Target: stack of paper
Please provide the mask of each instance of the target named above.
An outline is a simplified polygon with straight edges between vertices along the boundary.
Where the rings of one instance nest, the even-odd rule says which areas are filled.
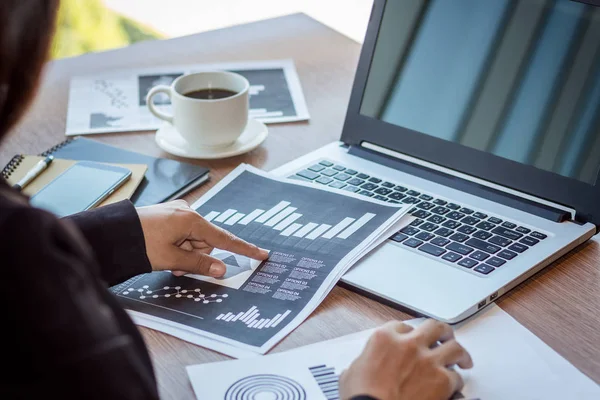
[[[591,400],[600,398],[600,387],[570,364],[496,305],[492,305],[480,315],[456,327],[455,332],[457,339],[470,353],[474,362],[474,369],[460,371],[466,383],[461,393],[455,394],[454,399],[460,398],[490,400],[563,400],[568,399]],[[192,385],[198,399],[237,399],[238,393],[251,390],[255,398],[276,398],[275,394],[282,391],[295,394],[287,398],[299,400],[312,399],[339,400],[338,383],[339,376],[361,352],[373,330],[369,330],[337,339],[303,347],[286,352],[245,360],[235,360],[191,366],[187,368]],[[424,319],[406,321],[415,327]]]
[[[133,316],[137,323],[236,357],[265,353],[307,318],[321,302],[347,270],[362,257],[411,221],[412,217],[402,218],[410,206],[386,203],[327,187],[273,177],[249,166],[241,165],[192,206],[206,219],[242,238],[270,251],[269,259],[262,263],[217,248],[211,255],[224,261],[228,268],[226,275],[219,279],[193,275],[176,277],[167,272],[149,274],[134,278],[112,289]]]

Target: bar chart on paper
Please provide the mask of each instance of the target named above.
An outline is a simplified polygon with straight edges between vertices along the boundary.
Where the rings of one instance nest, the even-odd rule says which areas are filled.
[[[348,239],[377,215],[368,212],[356,217],[344,217],[334,223],[324,223],[317,221],[303,221],[309,219],[290,201],[283,200],[266,210],[256,209],[247,213],[238,212],[235,208],[221,211],[211,211],[204,215],[205,219],[216,224],[220,224],[225,228],[237,226],[247,226],[253,224],[259,224],[276,232],[279,236],[301,238],[310,240],[323,239]]]
[[[240,322],[245,324],[249,328],[254,328],[259,329],[275,327],[281,323],[291,312],[291,310],[286,310],[285,312],[277,314],[271,318],[262,318],[259,309],[255,306],[251,306],[248,310],[237,313],[233,313],[229,312],[225,314],[221,314],[216,317],[216,320],[220,320],[226,322]]]

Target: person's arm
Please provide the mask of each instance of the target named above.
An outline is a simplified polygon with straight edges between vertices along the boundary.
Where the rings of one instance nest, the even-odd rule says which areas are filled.
[[[3,233],[0,245],[4,285],[0,295],[0,301],[6,305],[4,332],[8,337],[4,361],[10,365],[8,372],[2,376],[2,392],[8,398],[35,398],[54,393],[66,398],[99,399],[159,399],[151,363],[140,336],[114,298],[99,281],[98,266],[87,244],[72,224],[57,219],[49,213],[28,207],[16,207],[0,217],[0,227]]]
[[[137,211],[131,202],[125,200],[120,202],[70,216],[65,219],[74,223],[90,245],[99,265],[102,278],[111,286],[124,281],[131,277],[144,273],[151,272],[152,268],[147,255],[143,231]]]

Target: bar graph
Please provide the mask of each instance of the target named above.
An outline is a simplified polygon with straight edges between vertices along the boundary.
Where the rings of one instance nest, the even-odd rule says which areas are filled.
[[[330,240],[335,238],[344,240],[350,237],[377,215],[368,212],[358,218],[346,217],[334,225],[316,222],[299,223],[305,214],[298,212],[298,208],[293,206],[291,201],[280,201],[268,210],[256,209],[246,214],[234,209],[229,209],[222,211],[210,211],[203,217],[208,221],[225,226],[259,224],[277,231],[280,236],[301,238],[309,240],[324,239]]]
[[[291,312],[291,310],[276,314],[273,318],[267,318],[261,317],[259,310],[256,306],[252,306],[248,310],[236,313],[229,312],[220,314],[215,319],[226,322],[242,322],[249,328],[257,329],[276,328]]]
[[[339,400],[339,376],[335,372],[335,368],[324,365],[318,365],[320,366],[309,367],[309,370],[313,377],[316,381],[325,397],[328,400]]]

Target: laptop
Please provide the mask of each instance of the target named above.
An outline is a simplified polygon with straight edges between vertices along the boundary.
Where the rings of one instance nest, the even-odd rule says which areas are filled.
[[[494,0],[375,0],[355,77],[341,139],[274,170],[276,174],[363,195],[386,202],[409,204],[415,220],[354,266],[341,280],[341,284],[385,303],[452,324],[464,320],[596,234],[600,220],[600,8],[577,1]]]

